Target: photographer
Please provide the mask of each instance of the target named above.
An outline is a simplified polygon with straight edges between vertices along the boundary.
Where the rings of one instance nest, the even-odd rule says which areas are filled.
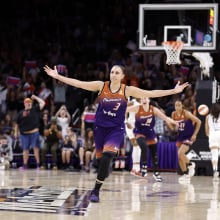
[[[46,127],[44,130],[45,142],[44,146],[41,150],[41,158],[42,164],[41,168],[42,170],[45,169],[46,161],[46,154],[50,152],[52,155],[52,162],[53,170],[57,170],[57,152],[60,142],[61,139],[62,141],[62,127],[57,124],[56,117],[52,116],[54,117],[51,117],[51,121]]]

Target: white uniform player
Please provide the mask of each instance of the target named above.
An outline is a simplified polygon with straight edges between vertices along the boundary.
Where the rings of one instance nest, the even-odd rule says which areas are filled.
[[[132,168],[130,173],[133,175],[142,177],[141,176],[140,169],[140,160],[141,150],[137,143],[136,144],[135,136],[133,132],[135,120],[135,112],[129,112],[129,115],[126,121],[126,132],[127,136],[131,142],[133,146],[132,157],[132,158],[133,163]],[[132,105],[136,106],[141,104],[135,99],[132,99]]]

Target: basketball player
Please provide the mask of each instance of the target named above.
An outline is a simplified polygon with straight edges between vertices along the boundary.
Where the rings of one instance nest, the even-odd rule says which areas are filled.
[[[213,181],[219,181],[218,162],[219,153],[220,147],[220,105],[219,103],[215,103],[211,105],[210,112],[206,117],[205,124],[205,132],[209,139],[209,146],[211,153],[212,159],[213,177]]]
[[[136,140],[141,149],[141,165],[142,163],[141,173],[142,177],[146,177],[147,175],[147,146],[149,149],[151,154],[153,165],[153,170],[154,174],[153,175],[154,179],[158,182],[162,181],[159,171],[157,152],[157,136],[154,130],[155,122],[155,116],[159,117],[167,123],[169,127],[176,126],[179,124],[172,119],[168,117],[158,108],[152,105],[149,98],[141,98],[140,105],[127,107],[127,112],[135,112],[135,126],[134,131]]]
[[[127,105],[127,101],[128,97],[132,96],[136,98],[149,97],[156,97],[165,96],[182,92],[184,88],[185,88],[189,85],[188,82],[182,84],[181,86],[179,81],[174,89],[166,90],[159,90],[151,91],[145,90],[132,86],[127,86],[121,82],[125,75],[125,68],[119,65],[115,65],[111,68],[110,75],[110,81],[102,82],[104,81],[92,81],[88,82],[66,77],[58,74],[56,66],[52,69],[46,65],[44,68],[45,72],[50,76],[65,83],[75,87],[95,92],[99,91],[98,98],[98,106],[95,117],[94,130],[94,134],[96,150],[96,156],[99,160],[99,167],[97,177],[94,188],[91,193],[90,198],[90,202],[99,202],[99,192],[103,183],[105,179],[108,175],[109,167],[113,158],[117,155],[117,153],[120,149],[121,144],[124,139],[125,129],[125,116]]]
[[[178,122],[178,127],[176,128],[177,132],[176,145],[178,148],[178,162],[181,170],[183,174],[179,179],[179,181],[190,181],[190,177],[194,176],[195,172],[195,163],[190,161],[187,157],[186,154],[192,144],[196,141],[197,135],[201,126],[201,120],[190,112],[190,111],[184,109],[183,106],[182,101],[178,100],[175,103],[175,111],[172,112],[171,116],[174,120]]]
[[[133,132],[135,120],[135,112],[128,112],[128,116],[125,122],[126,126],[126,134],[130,141],[133,148],[132,149],[132,168],[130,172],[132,175],[136,176],[141,177],[140,168],[140,162],[141,150],[135,138],[134,132]],[[139,106],[140,104],[136,99],[132,99],[128,104],[128,106]]]

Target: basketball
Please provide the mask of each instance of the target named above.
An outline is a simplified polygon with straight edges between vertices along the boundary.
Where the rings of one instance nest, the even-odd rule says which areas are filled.
[[[203,104],[199,105],[198,109],[198,113],[203,116],[207,115],[209,113],[209,109],[207,105]]]

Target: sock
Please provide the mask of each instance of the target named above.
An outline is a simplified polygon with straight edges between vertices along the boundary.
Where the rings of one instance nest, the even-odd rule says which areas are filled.
[[[100,182],[96,180],[94,189],[98,191],[100,191],[100,189],[103,183]]]

